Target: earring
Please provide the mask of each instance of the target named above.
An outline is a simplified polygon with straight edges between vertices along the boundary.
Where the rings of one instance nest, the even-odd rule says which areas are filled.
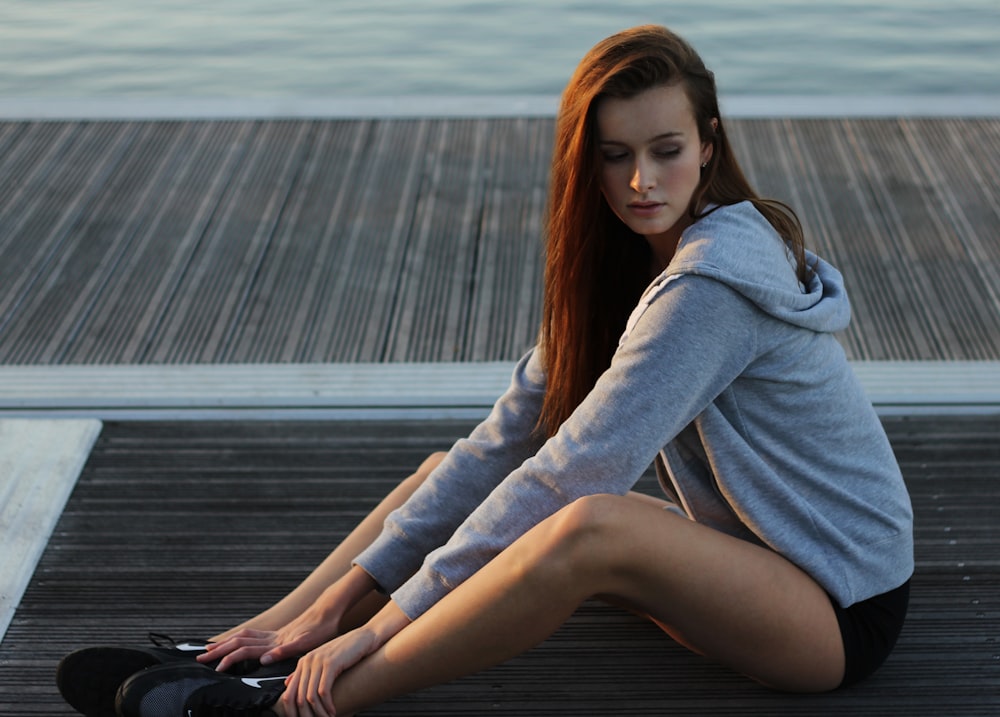
[[[704,162],[701,166],[702,170],[703,169],[707,168],[708,164],[708,162]]]

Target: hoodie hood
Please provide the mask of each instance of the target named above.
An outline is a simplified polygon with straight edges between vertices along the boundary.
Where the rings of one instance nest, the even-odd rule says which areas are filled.
[[[834,267],[810,251],[806,251],[806,260],[813,272],[807,286],[797,280],[794,258],[781,237],[750,201],[718,207],[685,230],[672,260],[654,284],[664,283],[687,273],[709,277],[726,284],[755,304],[764,312],[784,322],[817,332],[833,333],[845,329],[850,321],[850,307],[841,273]]]

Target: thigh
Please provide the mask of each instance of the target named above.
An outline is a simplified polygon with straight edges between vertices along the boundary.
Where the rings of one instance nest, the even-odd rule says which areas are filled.
[[[632,493],[628,497],[594,496],[583,510],[603,529],[595,531],[596,568],[601,571],[602,594],[649,617],[682,644],[770,686],[786,690],[817,691],[836,688],[844,674],[844,650],[837,619],[828,594],[806,573],[773,551],[721,533],[664,509],[666,502]]]
[[[635,491],[631,491],[625,496],[628,498],[643,503],[665,509],[669,507],[672,504],[661,498],[647,494]]]

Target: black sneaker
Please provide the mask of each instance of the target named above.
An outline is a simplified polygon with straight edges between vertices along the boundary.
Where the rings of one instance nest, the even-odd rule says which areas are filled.
[[[115,704],[119,717],[274,717],[275,713],[270,709],[277,701],[285,689],[285,679],[292,670],[288,669],[282,675],[242,677],[219,672],[198,664],[175,664],[152,667],[128,678],[119,689]]]
[[[207,641],[199,640],[178,642],[167,636],[150,633],[149,638],[152,643],[150,647],[131,647],[102,646],[79,649],[65,656],[60,662],[57,668],[56,680],[58,688],[65,701],[76,710],[87,717],[116,717],[114,706],[116,693],[123,682],[132,675],[151,666],[182,663],[201,664],[196,662],[197,656],[205,652]],[[248,673],[260,667],[256,660],[248,660],[235,665],[231,672],[235,674]]]

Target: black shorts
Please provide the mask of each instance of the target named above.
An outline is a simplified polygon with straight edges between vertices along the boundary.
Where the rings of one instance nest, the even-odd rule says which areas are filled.
[[[903,585],[891,591],[843,608],[833,603],[845,648],[845,673],[840,688],[856,683],[874,673],[892,651],[902,628],[909,602],[910,581],[908,579]]]

